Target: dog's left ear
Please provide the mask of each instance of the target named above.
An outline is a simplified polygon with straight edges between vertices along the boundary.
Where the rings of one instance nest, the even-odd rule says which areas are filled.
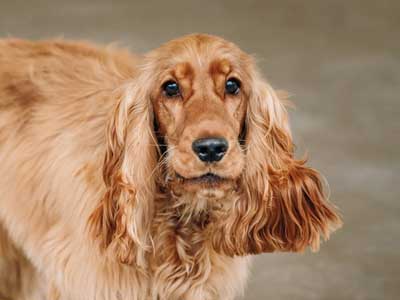
[[[103,176],[105,191],[97,207],[90,217],[89,223],[92,233],[100,243],[102,250],[110,249],[111,255],[115,255],[122,263],[140,265],[145,266],[145,253],[151,250],[151,241],[150,230],[153,214],[155,187],[154,172],[157,162],[156,140],[153,128],[153,116],[148,86],[150,80],[142,77],[138,78],[132,83],[121,89],[121,94],[109,122],[106,139],[106,150],[103,168]]]
[[[327,240],[331,231],[340,226],[341,220],[335,211],[335,207],[326,200],[319,172],[306,166],[304,161],[294,159],[294,148],[288,122],[288,116],[283,102],[276,93],[261,77],[258,73],[254,71],[253,84],[247,110],[246,125],[246,168],[243,175],[243,196],[234,203],[233,211],[223,225],[221,231],[222,235],[217,234],[215,242],[216,248],[229,255],[243,255],[277,251],[303,251],[308,245],[313,250],[318,250],[321,235]]]

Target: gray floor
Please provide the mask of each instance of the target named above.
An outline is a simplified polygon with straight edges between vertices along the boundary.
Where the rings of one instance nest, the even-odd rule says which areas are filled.
[[[104,42],[119,41],[136,51],[146,51],[174,37],[193,32],[206,32],[220,35],[237,43],[246,51],[256,54],[263,70],[275,87],[290,90],[297,108],[292,114],[292,124],[300,152],[308,150],[312,165],[321,170],[330,183],[332,201],[340,207],[346,224],[317,254],[270,254],[257,257],[245,299],[400,299],[400,213],[399,148],[400,128],[398,120],[400,109],[400,1],[349,0],[345,1],[281,1],[175,1],[78,1],[22,1],[0,0],[0,36],[12,36],[32,38],[63,36],[67,38],[81,38]]]

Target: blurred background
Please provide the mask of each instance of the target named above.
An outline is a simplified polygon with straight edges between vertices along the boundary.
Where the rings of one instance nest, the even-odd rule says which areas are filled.
[[[400,140],[400,1],[349,0],[345,1],[291,0],[170,1],[115,1],[105,0],[95,1],[71,0],[67,1],[39,0],[34,1],[0,0],[0,38],[8,36],[35,39],[41,39],[62,36],[69,39],[84,39],[103,43],[118,42],[136,52],[145,52],[173,38],[190,33],[199,32],[219,35],[236,43],[244,50],[255,55],[263,72],[275,88],[288,90],[297,108],[291,112],[291,121],[299,155],[308,153],[311,165],[320,170],[328,180],[331,191],[331,200],[340,208],[345,224],[341,230],[334,234],[329,242],[323,244],[319,253],[289,254],[265,254],[256,257],[244,299],[251,300],[273,299],[357,299],[400,299],[400,169],[399,148]]]

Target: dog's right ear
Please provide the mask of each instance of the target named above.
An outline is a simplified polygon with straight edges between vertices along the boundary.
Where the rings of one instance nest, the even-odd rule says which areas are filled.
[[[100,242],[102,249],[111,248],[111,252],[115,254],[122,263],[130,264],[145,265],[145,255],[151,248],[150,226],[153,214],[155,183],[153,172],[156,167],[157,159],[156,139],[153,130],[153,116],[149,92],[149,81],[142,77],[129,84],[120,91],[121,95],[110,120],[107,131],[107,142],[103,170],[103,176],[105,191],[97,207],[90,217],[89,224],[92,233]]]
[[[242,177],[243,193],[234,204],[232,210],[221,227],[220,231],[216,236],[214,244],[217,249],[229,255],[245,255],[276,251],[302,251],[309,246],[314,251],[318,250],[320,243],[320,238],[328,239],[331,232],[341,226],[342,222],[336,208],[328,200],[323,190],[323,184],[321,177],[317,171],[307,166],[305,160],[297,160],[294,156],[294,146],[289,128],[288,117],[283,101],[268,83],[257,72],[253,72],[253,87],[247,110],[246,125],[246,168]]]

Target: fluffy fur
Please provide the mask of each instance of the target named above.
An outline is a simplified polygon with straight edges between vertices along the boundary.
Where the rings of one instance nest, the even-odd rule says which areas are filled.
[[[51,300],[106,299],[230,300],[243,292],[248,271],[248,255],[276,251],[302,251],[309,245],[313,251],[319,248],[321,234],[325,239],[341,222],[333,207],[326,199],[318,172],[306,166],[304,161],[296,160],[284,102],[259,74],[252,59],[233,44],[217,37],[205,35],[191,35],[172,41],[141,57],[113,48],[99,48],[82,42],[2,40],[0,46],[0,298],[5,299],[47,299]],[[229,141],[229,150],[221,162],[205,165],[190,149],[194,139],[220,135]],[[180,96],[169,99],[162,90],[163,83],[172,79],[180,84]],[[232,77],[241,81],[240,92],[236,95],[229,95],[224,92],[225,81]],[[214,173],[217,179],[205,181],[200,178],[207,173]]]

